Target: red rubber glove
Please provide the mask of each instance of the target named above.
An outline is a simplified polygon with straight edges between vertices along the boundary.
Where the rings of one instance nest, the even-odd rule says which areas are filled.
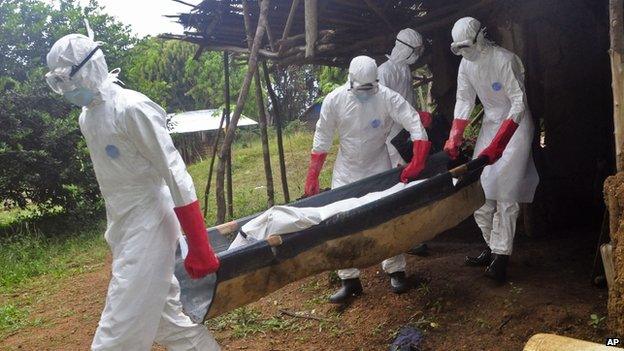
[[[444,151],[449,155],[452,160],[456,159],[459,155],[459,148],[463,141],[463,135],[464,131],[469,123],[469,120],[456,118],[453,121],[452,126],[449,137],[444,146]]]
[[[491,143],[478,155],[481,156],[486,156],[488,159],[488,163],[491,164],[495,163],[502,155],[508,143],[512,137],[519,125],[510,118],[504,121],[498,131]]]
[[[431,125],[432,121],[432,117],[431,113],[424,111],[418,111],[421,123],[422,124],[424,128],[429,128]]]
[[[400,177],[401,182],[406,183],[411,179],[415,179],[420,173],[424,169],[426,160],[431,146],[431,142],[426,140],[414,140],[413,143],[413,156],[411,161],[403,170]]]
[[[203,217],[201,213],[198,200],[185,206],[174,208],[174,210],[185,234],[189,250],[184,262],[185,268],[189,275],[193,279],[198,279],[217,271],[220,263],[209,242]]]
[[[306,197],[315,195],[319,193],[319,183],[318,178],[328,153],[318,153],[312,152],[311,155],[310,160],[305,186],[305,195]]]

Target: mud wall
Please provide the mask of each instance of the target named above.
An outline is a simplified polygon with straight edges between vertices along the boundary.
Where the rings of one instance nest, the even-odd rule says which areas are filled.
[[[609,315],[609,327],[617,335],[624,335],[624,172],[621,172],[616,175],[609,177],[606,181],[604,187],[605,200],[609,206],[611,227],[610,230],[611,242],[613,246],[615,273],[614,285],[609,288],[609,299],[608,303]]]

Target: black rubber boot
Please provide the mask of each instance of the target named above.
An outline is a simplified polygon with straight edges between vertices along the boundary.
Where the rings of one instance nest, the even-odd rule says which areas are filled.
[[[491,250],[489,248],[484,250],[477,256],[466,256],[465,258],[465,262],[464,262],[466,266],[471,266],[475,267],[480,266],[485,266],[483,267],[490,265],[492,258]]]
[[[492,262],[490,264],[486,270],[485,275],[490,278],[500,283],[502,283],[506,281],[507,276],[506,272],[509,259],[509,255],[504,255],[492,254],[493,258]]]
[[[397,294],[401,294],[404,293],[409,290],[409,284],[406,278],[405,272],[403,271],[399,271],[401,272],[396,272],[389,274],[390,280],[390,286],[392,291]]]
[[[345,302],[352,297],[361,295],[363,289],[359,278],[354,278],[352,279],[346,279],[342,280],[342,286],[337,292],[330,296],[329,300],[331,303],[335,303],[340,304]]]

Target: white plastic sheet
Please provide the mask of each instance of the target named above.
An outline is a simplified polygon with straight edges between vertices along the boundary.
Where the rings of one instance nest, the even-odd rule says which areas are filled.
[[[289,206],[274,206],[244,225],[241,229],[246,234],[246,238],[239,233],[228,249],[231,249],[257,241],[265,239],[270,235],[276,235],[300,231],[318,224],[330,217],[343,212],[360,207],[420,183],[425,180],[417,180],[407,184],[399,183],[386,190],[377,192],[370,193],[358,198],[350,198],[342,200],[320,207],[306,207],[300,208]]]

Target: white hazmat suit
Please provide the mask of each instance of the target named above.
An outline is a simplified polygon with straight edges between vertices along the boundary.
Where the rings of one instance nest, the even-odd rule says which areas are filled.
[[[410,132],[412,140],[427,141],[427,135],[416,110],[398,93],[382,85],[374,85],[374,92],[362,95],[356,92],[357,87],[377,81],[377,67],[373,59],[363,56],[353,59],[349,71],[349,82],[331,92],[324,99],[315,132],[312,151],[312,155],[326,155],[332,145],[334,135],[337,131],[339,138],[339,151],[334,166],[332,180],[332,188],[336,188],[392,168],[386,145],[386,140],[394,121]],[[402,254],[384,261],[381,265],[387,274],[405,270],[405,259]],[[359,277],[359,270],[354,268],[337,271],[341,279],[351,279]],[[415,153],[414,159],[418,158]]]
[[[70,100],[85,105],[79,118],[79,126],[88,146],[96,175],[106,205],[107,227],[105,238],[112,251],[112,274],[105,306],[91,346],[92,350],[150,350],[154,340],[171,350],[219,350],[219,346],[205,327],[194,323],[183,313],[179,298],[179,285],[173,274],[176,244],[181,235],[180,226],[173,208],[196,203],[195,189],[191,178],[165,127],[166,112],[144,95],[118,86],[114,75],[109,74],[103,54],[91,38],[78,34],[70,34],[56,41],[46,59],[51,72],[46,77],[55,91],[61,90],[64,95],[75,88],[83,98]],[[71,77],[62,75],[73,66]],[[209,271],[217,270],[214,262]]]
[[[422,38],[420,34],[412,29],[408,28],[400,31],[397,35],[397,39],[394,47],[386,62],[379,66],[379,83],[399,93],[410,105],[415,106],[414,90],[412,84],[412,74],[410,66],[415,63],[424,50]],[[394,146],[391,141],[403,128],[400,123],[393,122],[386,143],[392,166],[403,165],[407,163],[400,155]],[[423,120],[422,121],[426,128],[427,123]],[[422,118],[423,114],[419,112]]]
[[[453,41],[451,51],[464,57],[461,61],[457,81],[457,93],[453,129],[445,149],[453,154],[461,140],[461,135],[475,104],[477,95],[484,108],[484,115],[480,132],[477,139],[474,155],[488,155],[491,164],[482,171],[481,180],[487,201],[484,206],[475,212],[475,219],[482,231],[484,239],[495,255],[511,255],[516,222],[519,212],[519,202],[526,203],[532,202],[539,178],[533,162],[531,147],[534,130],[534,125],[528,107],[524,84],[524,70],[521,60],[514,54],[485,40],[480,22],[473,18],[461,18],[455,25],[452,31]],[[509,137],[507,145],[499,140]]]

